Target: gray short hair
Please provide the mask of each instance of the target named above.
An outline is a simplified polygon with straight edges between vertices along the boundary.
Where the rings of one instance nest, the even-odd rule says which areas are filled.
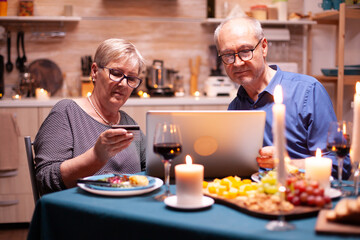
[[[215,30],[214,35],[214,39],[217,49],[219,50],[219,44],[218,40],[219,34],[222,28],[225,24],[234,20],[243,20],[247,21],[250,26],[251,26],[255,33],[255,37],[260,40],[260,39],[264,37],[264,33],[260,22],[256,19],[251,17],[246,16],[244,17],[234,17],[226,19],[221,23],[219,24]]]
[[[139,66],[138,75],[145,69],[145,63],[144,59],[140,53],[132,43],[126,40],[122,39],[111,38],[106,40],[101,43],[97,49],[94,57],[94,61],[97,65],[102,67],[107,65],[110,61],[122,59],[125,61],[130,61]]]

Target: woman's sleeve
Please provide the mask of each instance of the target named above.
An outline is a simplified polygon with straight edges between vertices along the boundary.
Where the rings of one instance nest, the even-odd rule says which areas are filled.
[[[38,132],[34,142],[36,169],[36,176],[41,194],[61,190],[66,188],[62,180],[60,170],[60,166],[62,162],[73,157],[73,138],[68,117],[66,111],[63,111],[55,106],[52,110],[41,126]]]

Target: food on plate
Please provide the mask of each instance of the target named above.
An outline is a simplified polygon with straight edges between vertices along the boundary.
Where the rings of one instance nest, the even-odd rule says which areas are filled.
[[[324,190],[317,181],[312,181],[304,179],[303,175],[299,175],[295,176],[288,176],[286,183],[286,200],[290,202],[296,206],[302,205],[309,206],[314,206],[322,208],[331,202],[331,198],[324,194]]]
[[[114,176],[108,177],[101,179],[99,179],[99,181],[103,181],[111,183],[111,187],[120,188],[129,188],[136,187],[145,186],[149,185],[149,181],[147,177],[146,176],[138,175],[125,175],[127,174],[121,175],[115,174]]]
[[[243,207],[253,211],[258,211],[270,213],[275,213],[280,211],[280,207],[285,212],[293,210],[294,206],[289,202],[285,201],[281,203],[280,197],[277,193],[277,188],[270,188],[265,191],[264,183],[259,183],[253,182],[249,179],[242,179],[237,176],[229,176],[222,179],[215,179],[211,182],[203,182],[204,193],[211,196],[231,201]],[[265,187],[267,183],[272,186],[272,185],[276,183],[276,179],[272,173],[269,177],[265,178]]]
[[[149,183],[149,181],[147,177],[146,176],[138,175],[133,175],[129,177],[130,184],[133,186],[147,186]]]
[[[340,200],[337,204],[334,209],[327,212],[326,217],[328,221],[331,221],[345,223],[360,225],[360,196],[355,199],[345,198]]]

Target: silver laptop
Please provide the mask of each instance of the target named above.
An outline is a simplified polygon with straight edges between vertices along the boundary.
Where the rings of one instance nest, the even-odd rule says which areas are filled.
[[[182,153],[173,160],[170,175],[174,178],[174,165],[185,163],[185,156],[189,154],[192,158],[193,162],[204,165],[204,178],[210,178],[232,176],[248,177],[252,174],[258,171],[258,167],[256,158],[263,143],[263,139],[266,113],[263,111],[148,111],[146,117],[146,135],[147,141],[146,158],[147,158],[146,171],[147,175],[163,178],[164,174],[164,167],[161,160],[161,156],[153,152],[153,141],[156,125],[161,122],[171,122],[179,125],[182,137]]]

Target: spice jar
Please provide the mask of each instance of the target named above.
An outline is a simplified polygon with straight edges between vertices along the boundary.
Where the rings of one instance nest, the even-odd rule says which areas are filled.
[[[19,16],[33,16],[34,9],[34,5],[33,0],[20,0],[19,3]]]
[[[8,4],[7,0],[0,0],[0,16],[7,16],[7,8]]]
[[[267,6],[265,5],[256,5],[249,8],[251,9],[251,13],[252,17],[257,19],[260,20],[266,20],[267,18]]]

